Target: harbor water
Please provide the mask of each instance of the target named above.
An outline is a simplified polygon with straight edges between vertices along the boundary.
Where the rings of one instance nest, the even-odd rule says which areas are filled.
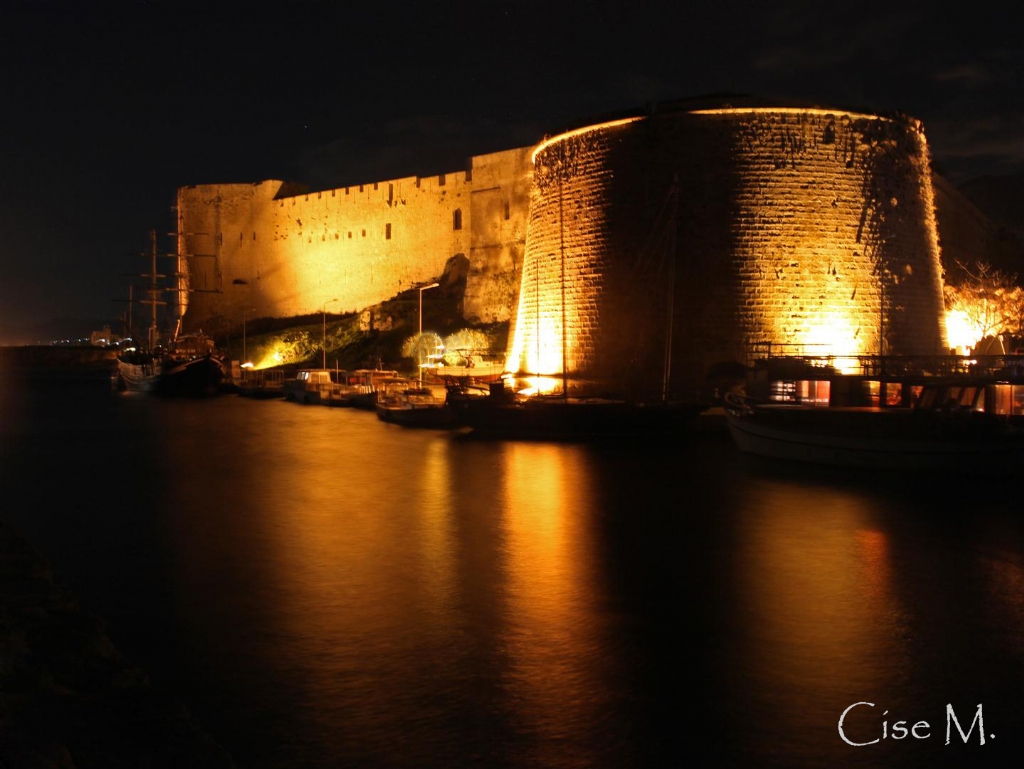
[[[740,454],[721,428],[653,443],[631,440],[587,444],[479,440],[454,432],[401,429],[362,411],[224,396],[196,401],[111,392],[105,379],[0,374],[0,522],[30,541],[86,610],[102,618],[116,647],[191,715],[243,768],[325,767],[1002,766],[1024,754],[1024,520],[1015,483],[893,476],[780,466]]]

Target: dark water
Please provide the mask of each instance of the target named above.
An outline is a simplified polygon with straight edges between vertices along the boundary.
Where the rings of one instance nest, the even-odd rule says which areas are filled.
[[[175,698],[245,767],[481,766],[518,767],[743,766],[1016,766],[1024,749],[1024,538],[1019,485],[788,470],[740,456],[723,433],[655,445],[633,442],[600,446],[480,441],[381,424],[371,413],[226,396],[205,401],[171,401],[109,392],[106,382],[40,383],[0,377],[0,486],[3,521],[30,539],[89,610],[105,618],[117,646]],[[945,745],[948,702],[966,731],[982,703],[986,744],[975,727],[966,746],[953,726],[952,745]],[[892,739],[896,721],[928,722],[926,739]],[[877,744],[854,748],[842,742],[836,725],[845,708],[859,702],[846,721],[850,739]]]

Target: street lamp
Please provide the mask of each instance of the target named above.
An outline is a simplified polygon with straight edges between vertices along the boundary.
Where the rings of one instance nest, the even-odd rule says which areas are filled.
[[[339,299],[335,298],[330,300],[325,300],[322,306],[323,319],[322,342],[322,368],[326,370],[326,305],[337,301]]]
[[[423,291],[440,286],[438,282],[433,282],[431,284],[419,287],[419,322],[418,337],[421,346],[422,344],[422,327],[423,305]],[[420,362],[419,369],[419,384],[422,385],[423,373],[423,364]]]

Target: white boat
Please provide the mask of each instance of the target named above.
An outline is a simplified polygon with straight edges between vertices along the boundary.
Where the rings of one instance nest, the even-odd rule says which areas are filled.
[[[740,451],[778,460],[849,467],[993,475],[1019,471],[1024,461],[1024,385],[1004,381],[963,378],[924,383],[911,406],[836,407],[821,405],[756,402],[732,395],[726,397],[725,411],[729,432]]]
[[[327,405],[356,408],[366,410],[374,410],[378,401],[378,394],[386,382],[399,378],[398,372],[394,370],[368,369],[359,369],[349,372],[343,372],[339,380],[339,387],[332,391]]]
[[[307,404],[327,404],[333,393],[340,391],[340,381],[346,373],[331,369],[300,369],[293,378],[283,380],[282,387],[283,393],[286,400]]]

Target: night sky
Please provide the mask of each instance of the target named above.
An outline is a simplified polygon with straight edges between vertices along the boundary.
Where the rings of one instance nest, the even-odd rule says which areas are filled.
[[[4,0],[0,7],[0,149],[0,342],[4,329],[62,318],[115,319],[134,273],[145,272],[149,230],[173,231],[176,188],[191,184],[252,182],[273,178],[302,182],[315,189],[463,169],[470,155],[528,145],[574,121],[658,101],[717,93],[738,93],[874,111],[899,111],[922,120],[938,170],[952,181],[1024,172],[1024,102],[1021,30],[1005,16],[1005,6],[980,2],[959,5],[955,13],[920,3],[492,2],[369,2],[358,12],[353,2],[65,2]]]

